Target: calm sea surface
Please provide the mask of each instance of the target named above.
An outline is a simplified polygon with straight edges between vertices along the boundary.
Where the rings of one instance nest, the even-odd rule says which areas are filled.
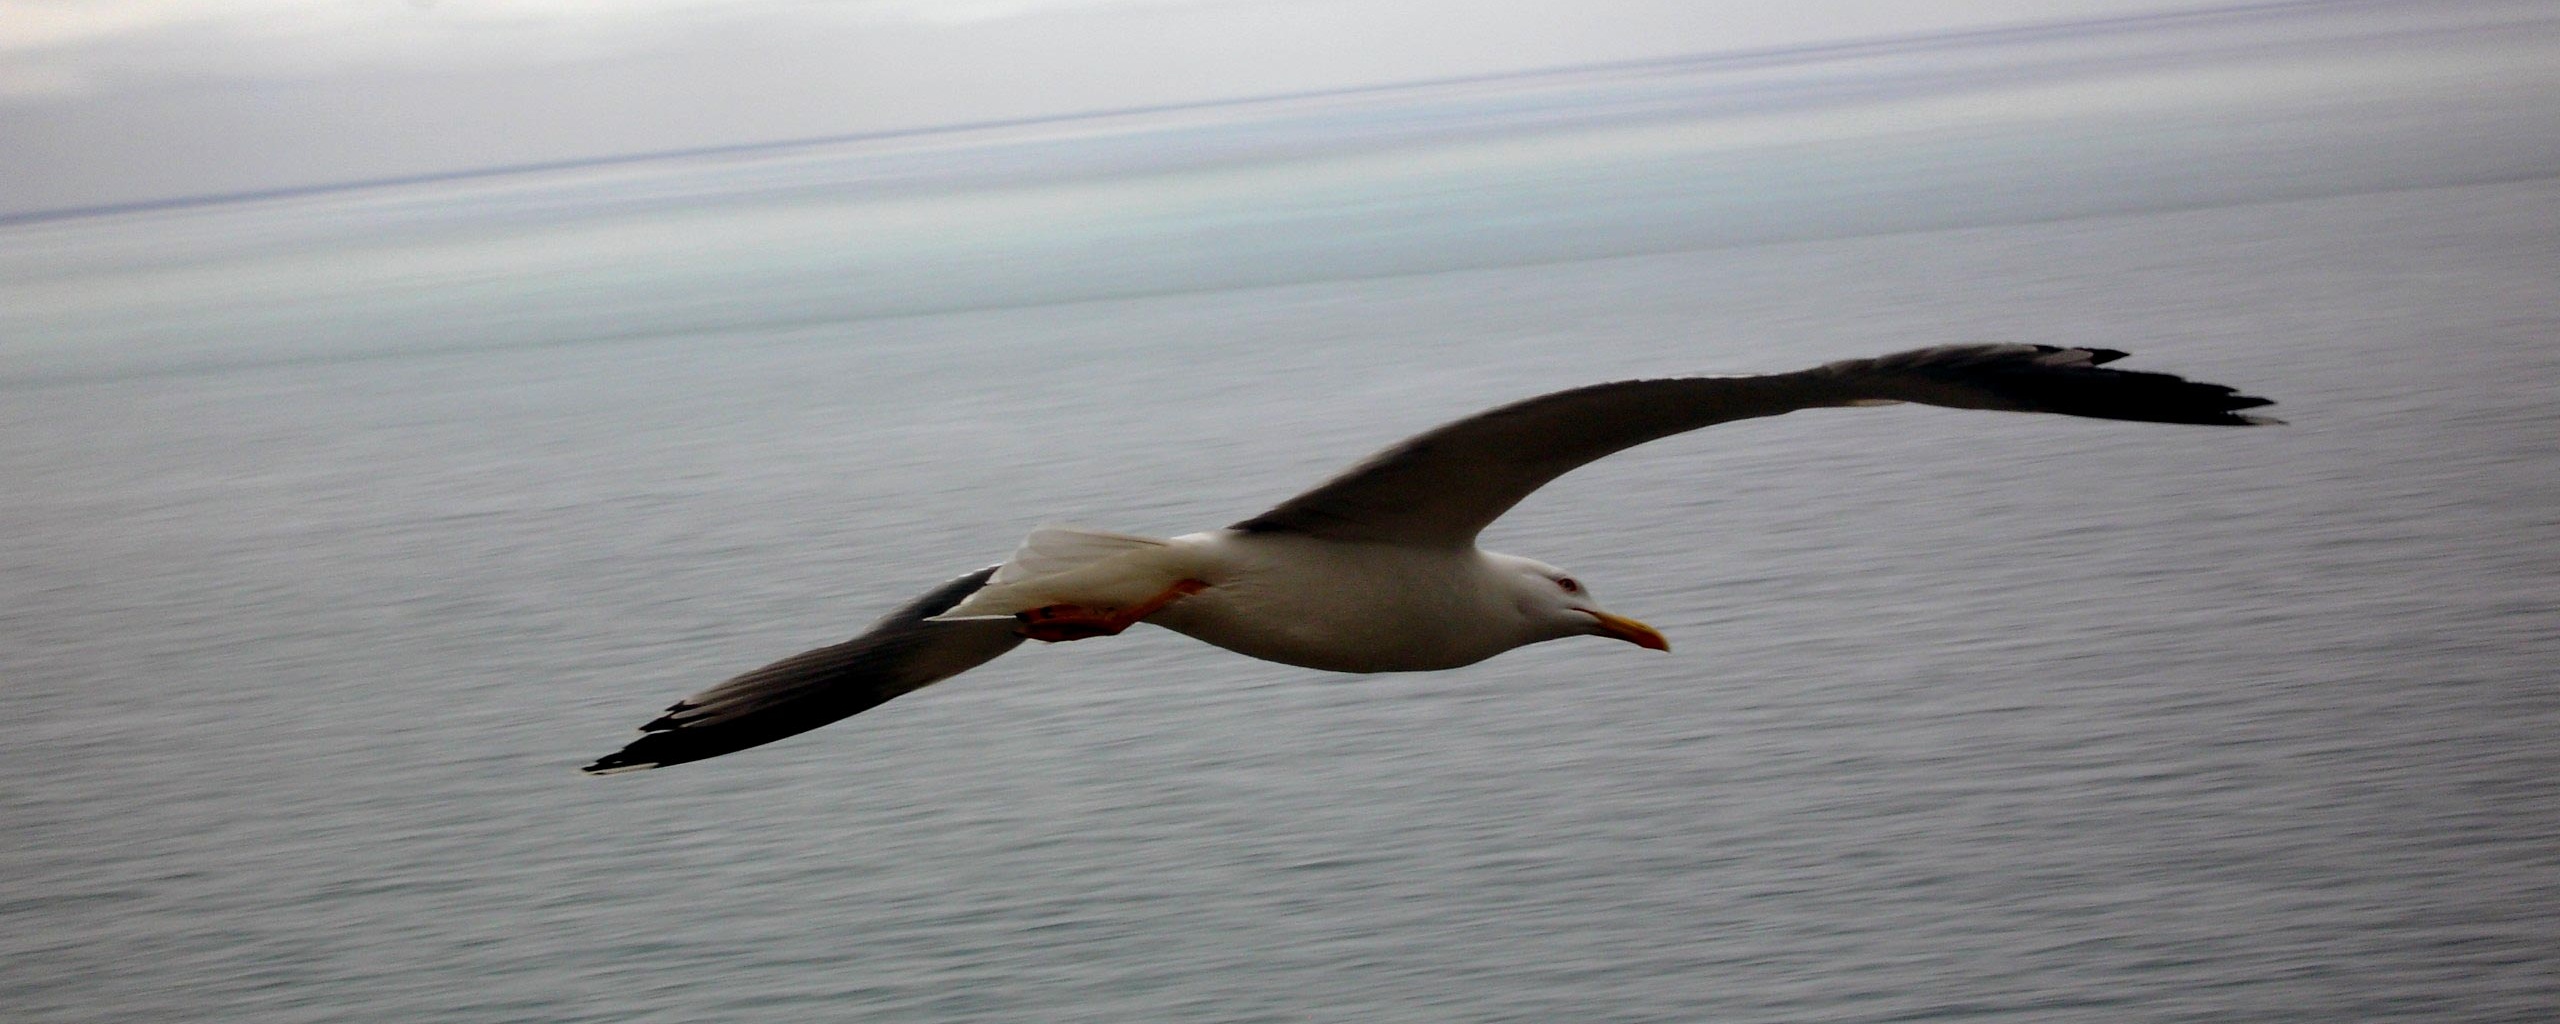
[[[2554,37],[2540,22],[2426,44],[2302,44],[2380,76],[2353,93],[2186,90],[2024,75],[1998,117],[1897,79],[1917,100],[1663,111],[1661,97],[1718,95],[1716,73],[1235,114],[1237,122],[785,153],[0,226],[0,819],[0,1016],[12,1021],[1235,1021],[2540,1020],[2560,1006],[2560,173],[2547,81],[2496,62]],[[1446,674],[1339,677],[1251,661],[1159,631],[1032,650],[804,738],[669,771],[594,780],[574,772],[672,697],[849,630],[1050,521],[1169,534],[1239,519],[1409,431],[1539,390],[1632,375],[1792,369],[1822,359],[1972,339],[2097,345],[2278,398],[2291,426],[2239,432],[1915,409],[1831,410],[1724,427],[1643,448],[1573,475],[1494,527],[1486,544],[1572,567],[1615,607],[1663,628],[1676,651],[1561,641]],[[1283,141],[1170,165],[1131,154],[1230,137]],[[1371,133],[1526,110],[1536,130]]]

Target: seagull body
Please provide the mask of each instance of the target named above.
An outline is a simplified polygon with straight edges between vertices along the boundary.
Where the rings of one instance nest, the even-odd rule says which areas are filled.
[[[2023,345],[1971,345],[1923,349],[1780,374],[1622,381],[1551,393],[1460,419],[1395,445],[1273,509],[1225,528],[1163,539],[1052,526],[1036,529],[1006,562],[957,578],[895,610],[849,641],[785,659],[685,699],[642,728],[643,737],[584,769],[595,774],[636,770],[717,756],[817,728],[992,660],[1028,639],[1060,642],[1112,635],[1145,621],[1254,658],[1335,672],[1384,672],[1456,668],[1532,643],[1591,634],[1667,651],[1659,631],[1601,608],[1578,579],[1546,563],[1477,549],[1476,534],[1530,493],[1572,469],[1634,445],[1713,424],[1804,409],[1912,403],[2152,422],[2239,425],[2276,422],[2238,411],[2272,403],[2227,387],[2105,367],[2120,351]]]
[[[992,583],[932,622],[999,621],[1009,625],[1045,607],[1141,609],[1160,594],[1187,589],[1138,619],[1247,656],[1314,669],[1361,673],[1442,669],[1466,666],[1527,643],[1601,631],[1605,623],[1659,646],[1659,633],[1591,606],[1578,581],[1541,562],[1471,548],[1425,548],[1374,542],[1325,540],[1300,534],[1223,529],[1160,541],[1052,527],[1036,532],[1024,548],[1038,548],[1054,534],[1128,543],[1132,549],[1077,572],[1010,585],[1001,569]]]

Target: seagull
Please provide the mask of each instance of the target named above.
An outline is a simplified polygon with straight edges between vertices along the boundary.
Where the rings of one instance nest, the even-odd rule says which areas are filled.
[[[1143,621],[1252,657],[1338,673],[1455,669],[1525,645],[1578,636],[1601,636],[1663,652],[1670,644],[1657,629],[1602,608],[1578,578],[1542,561],[1478,549],[1479,532],[1541,486],[1578,467],[1635,445],[1712,425],[1812,408],[1918,404],[2176,424],[2249,425],[2281,422],[2240,412],[2272,401],[2168,374],[2105,368],[2126,353],[2106,349],[2010,344],[1943,346],[1825,364],[1793,373],[1628,380],[1553,392],[1465,417],[1391,446],[1305,493],[1225,528],[1164,539],[1052,526],[1037,528],[1006,561],[960,576],[896,608],[852,639],[775,662],[683,699],[641,728],[641,737],[582,770],[605,775],[690,762],[747,749],[827,725],[986,663],[1028,640],[1057,643],[1115,635]]]

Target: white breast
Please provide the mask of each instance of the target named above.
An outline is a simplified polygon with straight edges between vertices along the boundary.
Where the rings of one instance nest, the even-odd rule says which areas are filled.
[[[1538,638],[1526,635],[1519,611],[1479,551],[1328,541],[1287,533],[1243,533],[1221,530],[1174,538],[1210,588],[1171,605],[1147,620],[1217,646],[1266,660],[1332,671],[1365,672],[1441,669],[1471,664]]]

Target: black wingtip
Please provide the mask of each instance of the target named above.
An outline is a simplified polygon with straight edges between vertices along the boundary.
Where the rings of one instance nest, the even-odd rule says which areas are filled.
[[[1920,397],[1919,401],[1968,407],[1996,408],[2120,420],[2226,426],[2269,425],[2280,420],[2238,412],[2274,404],[2272,399],[2242,393],[2230,386],[2190,380],[2168,373],[2099,367],[2127,357],[2126,352],[2110,349],[2037,345],[2026,348],[1985,345],[1922,349],[1880,358],[1876,363],[1898,363],[1898,371],[1961,389],[1977,389],[2001,401],[1977,406],[1962,399],[1941,401],[1948,396]]]
[[[601,757],[594,762],[579,769],[583,773],[591,775],[607,775],[660,767],[660,762],[642,760],[629,757],[624,753],[618,753]]]

